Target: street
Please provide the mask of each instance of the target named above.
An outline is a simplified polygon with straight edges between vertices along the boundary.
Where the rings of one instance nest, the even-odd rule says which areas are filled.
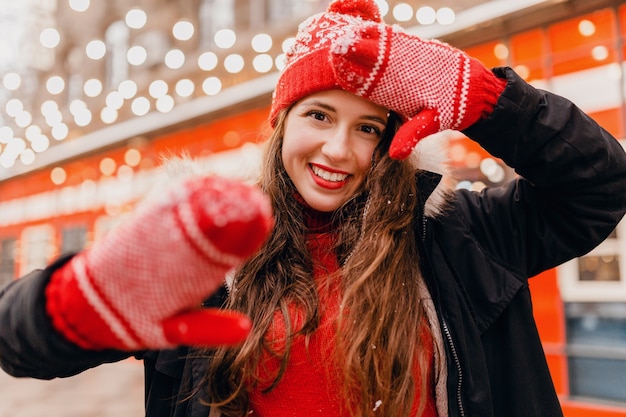
[[[13,378],[0,370],[0,417],[144,417],[143,394],[143,370],[142,363],[133,359],[129,359],[118,363],[102,365],[74,377],[44,381],[25,378]]]

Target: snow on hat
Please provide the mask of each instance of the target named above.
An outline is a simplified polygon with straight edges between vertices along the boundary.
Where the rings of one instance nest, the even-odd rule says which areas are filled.
[[[377,23],[383,23],[378,7],[373,0],[336,0],[330,4],[326,12],[321,13],[311,16],[300,24],[295,42],[286,55],[286,64],[280,76],[273,96],[272,107],[270,113],[270,124],[275,127],[278,114],[282,109],[287,108],[297,101],[311,94],[326,90],[341,88],[337,79],[331,62],[330,51],[337,42],[351,37],[355,26],[367,21]]]

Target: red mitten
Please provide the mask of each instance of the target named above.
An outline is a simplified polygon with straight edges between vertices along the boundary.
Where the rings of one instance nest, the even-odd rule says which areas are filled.
[[[402,159],[407,157],[420,139],[445,129],[463,130],[492,112],[496,102],[507,83],[497,77],[477,60],[451,46],[435,40],[424,40],[403,31],[400,27],[365,21],[361,24],[347,27],[344,35],[336,39],[331,50],[331,59],[335,75],[343,88],[398,113],[409,121],[400,128],[391,145],[390,154],[393,158]]]
[[[239,343],[248,335],[251,324],[247,317],[234,312],[200,308],[202,301],[223,284],[226,273],[259,248],[273,226],[270,203],[260,190],[236,181],[215,177],[196,177],[182,182],[165,192],[155,201],[151,200],[139,206],[128,221],[109,233],[91,248],[81,252],[53,274],[46,290],[47,302],[46,307],[55,328],[71,341],[86,349],[100,349],[111,348],[123,350],[160,349],[181,345],[210,346]]]

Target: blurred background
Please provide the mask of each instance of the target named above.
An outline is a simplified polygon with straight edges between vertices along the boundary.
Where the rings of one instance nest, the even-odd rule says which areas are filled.
[[[19,379],[13,378],[0,371],[0,417],[39,417],[43,416],[58,417],[144,417],[143,394],[143,368],[140,362],[133,360],[127,360],[114,364],[106,364],[83,373],[75,377],[45,381],[30,379]]]
[[[114,227],[155,182],[164,157],[184,153],[196,159],[206,171],[251,180],[259,169],[259,152],[268,133],[267,117],[274,84],[301,19],[325,10],[330,1],[314,0],[18,0],[0,0],[0,286],[67,253],[84,249]],[[624,66],[626,31],[626,0],[379,0],[385,22],[401,25],[409,32],[428,38],[437,38],[461,48],[490,67],[510,65],[530,84],[568,97],[624,144],[626,115]],[[596,250],[532,281],[535,314],[551,370],[567,417],[626,417],[626,226],[625,222]],[[52,381],[17,380],[0,372],[0,417],[143,415],[142,365],[134,360],[101,367],[69,379]],[[458,132],[443,132],[457,186],[476,190],[504,183],[516,174]]]

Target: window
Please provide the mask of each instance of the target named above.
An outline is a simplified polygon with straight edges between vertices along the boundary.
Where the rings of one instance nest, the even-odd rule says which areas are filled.
[[[15,278],[15,266],[16,244],[16,239],[11,238],[5,239],[0,242],[0,288]]]
[[[533,30],[519,33],[511,36],[510,42],[511,54],[511,64],[516,71],[528,81],[542,80],[546,77],[544,69],[547,54],[545,38],[545,32],[541,29],[535,29]]]
[[[107,54],[107,86],[113,88],[117,88],[120,83],[127,79],[129,71],[127,56],[129,45],[129,41],[130,31],[127,25],[121,19],[112,23],[107,29],[105,35],[105,43],[110,54]]]
[[[269,8],[269,19],[271,22],[284,21],[284,19],[294,19],[294,20],[311,15],[314,13],[325,11],[328,2],[317,0],[267,0]]]
[[[49,225],[40,225],[26,228],[22,231],[21,246],[21,268],[20,275],[24,275],[35,269],[44,268],[52,257],[54,249],[54,244],[53,240],[54,234],[54,229]]]
[[[565,304],[567,340],[567,358],[569,375],[570,395],[577,397],[583,397],[626,402],[626,348],[626,303],[620,302],[609,303],[603,302],[574,302]]]
[[[83,249],[86,245],[87,237],[87,228],[84,226],[76,226],[74,227],[69,227],[62,230],[61,254],[74,253],[78,252]]]
[[[571,261],[559,267],[559,283],[561,295],[564,302],[626,302],[626,221],[622,221],[615,230],[603,243],[586,255]]]
[[[616,62],[616,54],[615,41],[617,37],[615,12],[611,9],[604,9],[586,15],[568,20],[561,21],[548,27],[547,33],[552,52],[552,70],[554,75],[560,75],[592,68],[610,62]]]
[[[201,26],[200,30],[201,34],[201,46],[206,48],[213,46],[213,38],[216,32],[221,29],[234,29],[235,25],[235,17],[234,0],[202,0],[199,11]]]

